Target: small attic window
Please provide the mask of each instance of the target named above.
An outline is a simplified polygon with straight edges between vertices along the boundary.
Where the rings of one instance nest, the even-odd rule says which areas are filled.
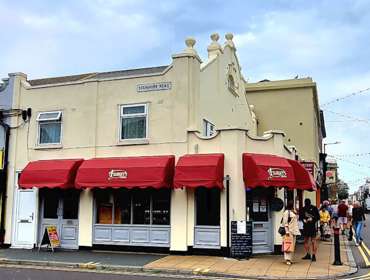
[[[228,88],[233,95],[238,96],[238,94],[236,88],[234,77],[232,75],[228,75],[228,79],[227,84],[228,82]]]
[[[235,89],[235,84],[234,79],[232,75],[229,75],[228,78],[228,87],[234,89]]]

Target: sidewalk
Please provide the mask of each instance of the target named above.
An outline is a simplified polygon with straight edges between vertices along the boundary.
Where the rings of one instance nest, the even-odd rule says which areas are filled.
[[[42,266],[91,269],[120,272],[141,272],[183,274],[201,274],[206,276],[245,277],[251,278],[280,279],[284,278],[293,279],[334,278],[356,272],[353,262],[351,249],[345,245],[342,239],[341,244],[341,254],[343,266],[332,266],[333,258],[333,245],[328,242],[320,242],[319,247],[316,264],[300,258],[304,255],[302,245],[297,245],[296,262],[291,266],[286,265],[283,261],[283,256],[269,255],[262,255],[254,256],[249,260],[238,260],[220,257],[208,256],[185,256],[139,253],[96,251],[58,251],[54,253],[45,251],[37,252],[38,250],[0,249],[0,264],[34,265]]]
[[[348,252],[343,240],[341,240],[341,254],[342,266],[335,266],[331,265],[334,259],[333,245],[329,242],[320,242],[317,257],[317,262],[313,263],[310,261],[300,259],[304,256],[303,245],[297,245],[297,249],[294,263],[290,266],[286,265],[282,256],[272,255],[263,255],[255,256],[249,260],[238,260],[219,257],[201,256],[168,256],[155,261],[146,265],[145,268],[165,269],[172,270],[187,271],[195,273],[200,273],[226,275],[242,277],[267,278],[286,278],[293,279],[330,278],[337,277],[355,272],[351,258],[348,257]]]

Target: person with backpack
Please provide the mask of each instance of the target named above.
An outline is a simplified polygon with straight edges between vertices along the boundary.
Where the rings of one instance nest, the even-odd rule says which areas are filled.
[[[316,257],[317,245],[316,241],[317,229],[317,224],[320,218],[319,212],[317,208],[311,204],[311,200],[307,198],[304,202],[305,206],[301,209],[300,214],[300,220],[303,221],[303,229],[304,243],[304,247],[306,254],[302,259],[311,259],[312,263],[316,261]],[[310,253],[310,248],[312,245],[311,254]]]
[[[295,212],[294,209],[294,202],[292,201],[288,201],[286,208],[286,209],[283,214],[282,222],[282,226],[284,226],[285,230],[285,234],[283,237],[283,243],[284,261],[285,259],[287,265],[291,265],[293,260],[295,248],[296,237],[300,235],[300,232],[298,224],[298,217]],[[286,243],[289,242],[289,244]]]

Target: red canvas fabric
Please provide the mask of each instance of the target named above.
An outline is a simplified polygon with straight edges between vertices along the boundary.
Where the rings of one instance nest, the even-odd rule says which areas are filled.
[[[41,160],[28,163],[28,164],[21,173],[18,185],[22,188],[26,189],[35,187],[42,188],[60,188],[65,189],[74,187],[74,182],[77,170],[83,161],[82,159],[64,159],[62,160]]]
[[[283,187],[294,188],[295,184],[295,176],[293,168],[287,159],[285,158],[273,155],[263,154],[243,153],[243,177],[246,188],[265,187]]]
[[[202,187],[211,188],[218,188],[223,189],[224,167],[224,154],[191,154],[185,155],[179,158],[175,170],[174,184],[175,188],[183,188],[181,187],[192,188]]]
[[[132,157],[110,158],[97,158],[84,161],[78,170],[75,183],[78,188],[145,188],[151,187],[154,188],[170,188],[173,183],[173,179],[175,158],[172,154],[168,156],[154,156]]]
[[[295,188],[303,190],[314,191],[316,191],[316,183],[313,177],[305,167],[299,162],[295,160],[292,160],[288,159],[289,163],[290,163],[294,170],[296,184],[295,182]]]

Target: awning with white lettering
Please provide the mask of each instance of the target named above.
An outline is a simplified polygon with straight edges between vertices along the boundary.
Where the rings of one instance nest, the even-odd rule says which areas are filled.
[[[154,156],[132,157],[108,158],[97,158],[84,161],[78,170],[75,183],[77,188],[150,188],[169,188],[172,186],[174,170],[175,157],[171,155],[167,156]]]

